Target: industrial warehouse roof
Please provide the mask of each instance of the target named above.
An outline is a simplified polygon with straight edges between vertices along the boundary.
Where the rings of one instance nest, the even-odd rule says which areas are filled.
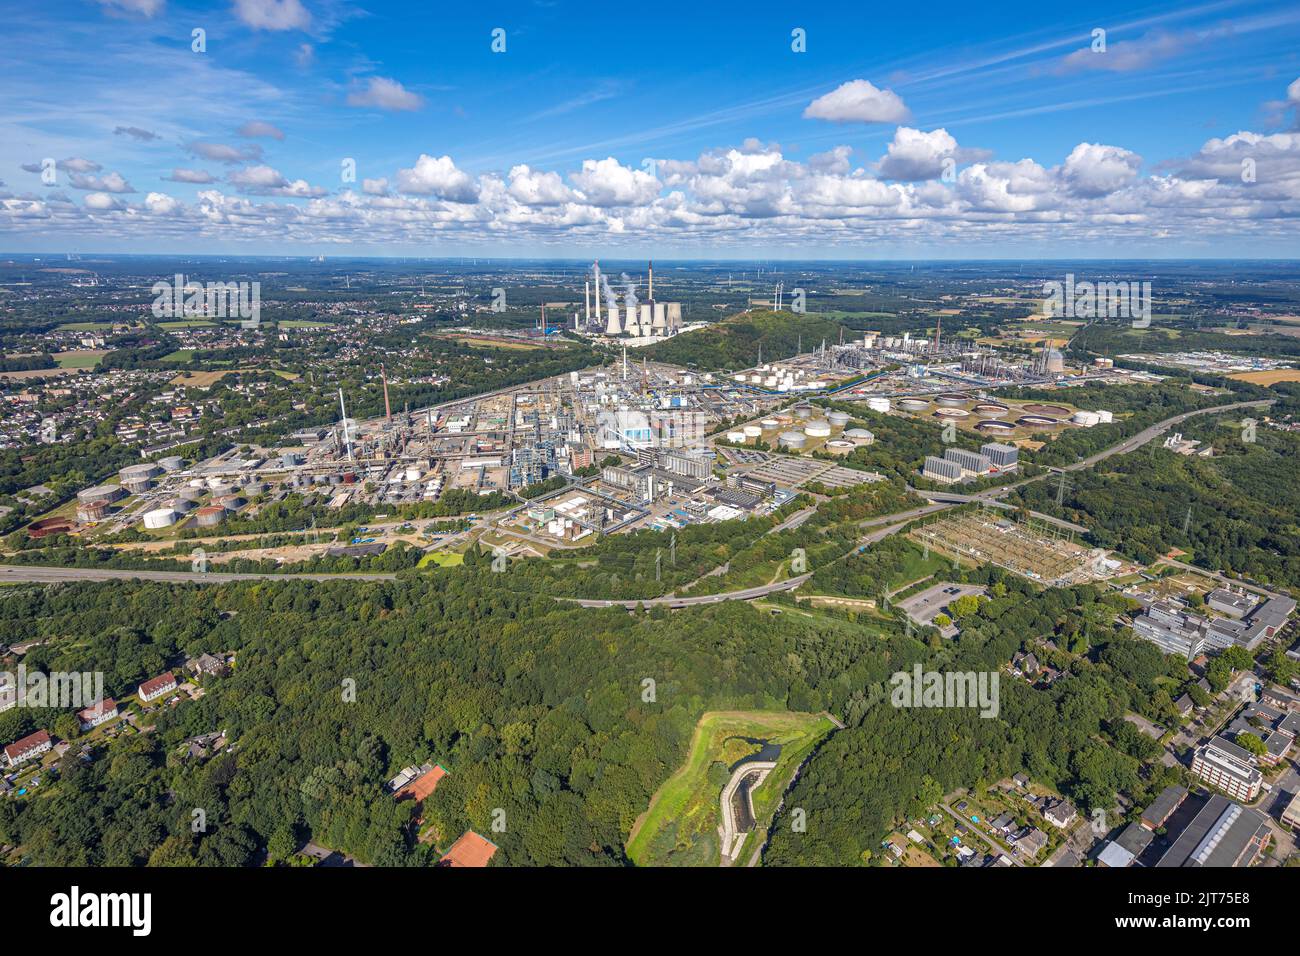
[[[1261,842],[1268,831],[1268,820],[1260,811],[1244,807],[1221,795],[1214,794],[1156,865],[1160,867],[1231,867],[1247,864],[1254,855],[1250,848],[1253,843]]]

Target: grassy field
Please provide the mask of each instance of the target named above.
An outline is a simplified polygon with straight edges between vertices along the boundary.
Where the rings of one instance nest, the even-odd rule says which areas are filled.
[[[78,350],[56,353],[53,357],[60,368],[91,368],[97,366],[108,350]]]
[[[754,807],[759,826],[747,837],[740,859],[745,860],[756,848],[794,771],[833,725],[826,716],[785,711],[717,711],[704,714],[697,725],[686,761],[655,793],[648,808],[634,826],[627,845],[628,856],[639,866],[718,866],[720,859],[718,828],[720,821],[719,799],[733,762],[758,749],[734,737],[763,738],[784,745],[776,768],[753,795]]]
[[[433,565],[443,568],[459,566],[464,564],[464,554],[454,552],[430,552],[421,559],[417,566],[421,568]]]
[[[547,347],[543,345],[516,340],[481,336],[463,335],[447,337],[453,341],[476,348],[484,348],[514,350],[537,350]]]

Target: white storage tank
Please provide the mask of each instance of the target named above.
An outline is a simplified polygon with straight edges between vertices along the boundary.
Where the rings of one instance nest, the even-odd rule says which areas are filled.
[[[1071,419],[1076,424],[1085,427],[1092,427],[1096,425],[1100,422],[1100,416],[1094,412],[1081,410],[1075,412]]]
[[[143,518],[144,526],[149,529],[160,529],[174,524],[177,518],[176,512],[171,508],[160,508],[145,513]]]
[[[160,467],[151,463],[144,463],[125,467],[119,470],[119,478],[124,483],[131,480],[146,480],[154,477],[163,471]]]
[[[804,429],[807,436],[811,438],[828,438],[832,430],[830,423],[823,420],[810,422]]]
[[[1114,421],[1113,412],[1106,410],[1098,410],[1096,414],[1098,415],[1100,424],[1108,424]]]
[[[803,431],[793,429],[783,432],[778,438],[778,442],[780,447],[797,450],[805,447],[806,443],[806,437]]]
[[[747,437],[744,431],[729,431],[726,436],[727,440],[728,441],[734,444],[741,444],[745,442]]]
[[[888,412],[890,408],[890,402],[888,398],[878,397],[872,397],[867,400],[867,405],[870,410],[877,412]]]
[[[83,504],[94,502],[110,503],[124,497],[126,492],[118,485],[105,484],[86,489],[78,493],[77,497],[79,502]]]
[[[831,426],[842,428],[848,424],[850,417],[846,412],[837,410],[829,412],[827,419]]]
[[[744,437],[756,439],[761,437],[763,429],[757,425],[746,425],[743,429]]]

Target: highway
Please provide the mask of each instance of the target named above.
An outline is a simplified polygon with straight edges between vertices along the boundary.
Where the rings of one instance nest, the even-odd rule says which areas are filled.
[[[1163,434],[1172,427],[1196,416],[1225,412],[1243,408],[1266,407],[1273,404],[1274,400],[1268,399],[1217,406],[1186,412],[1154,424],[1117,444],[1075,463],[1051,470],[1041,475],[977,493],[971,497],[977,499],[1000,497],[1024,485],[1047,478],[1060,471],[1072,472],[1087,468],[1114,455],[1130,452]]]
[[[634,609],[639,606],[653,606],[660,605],[676,608],[720,603],[731,600],[750,600],[766,596],[779,591],[794,589],[809,579],[812,574],[803,574],[782,581],[741,590],[710,595],[679,597],[663,597],[638,600],[597,600],[574,598],[559,598],[583,607],[598,608],[620,606],[630,609]]]
[[[73,581],[104,582],[118,580],[144,580],[177,583],[227,583],[251,580],[290,580],[304,578],[315,581],[342,580],[389,581],[397,579],[395,574],[338,573],[300,574],[208,572],[152,570],[94,569],[59,567],[2,565],[0,569],[0,583],[61,583]]]

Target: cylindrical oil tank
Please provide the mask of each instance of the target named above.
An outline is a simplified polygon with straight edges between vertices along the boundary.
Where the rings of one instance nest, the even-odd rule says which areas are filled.
[[[159,529],[170,526],[175,523],[177,516],[175,511],[170,508],[159,508],[145,513],[143,519],[145,527],[149,529]]]

